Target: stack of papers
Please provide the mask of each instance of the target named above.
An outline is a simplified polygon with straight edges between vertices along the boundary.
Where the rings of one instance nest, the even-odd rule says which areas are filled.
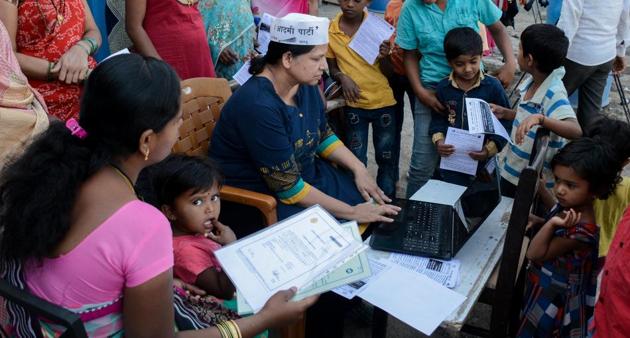
[[[349,273],[330,276],[331,272],[348,262],[367,247],[349,231],[342,228],[336,219],[319,206],[313,206],[279,223],[239,240],[216,251],[215,255],[242,297],[254,312],[260,310],[269,298],[278,291],[296,287],[301,291],[320,293],[331,289],[326,289],[329,280],[338,280],[343,284],[351,282],[370,274],[366,260],[352,263],[360,271],[355,275],[353,267]]]
[[[349,260],[349,261],[335,269],[322,278],[313,282],[312,284],[298,291],[293,300],[297,301],[313,295],[323,293],[331,290],[339,286],[358,281],[362,279],[367,278],[371,275],[371,271],[366,252],[362,251],[360,253]],[[253,310],[245,300],[242,294],[237,291],[237,311],[239,315],[248,315],[253,313]],[[353,221],[341,224],[341,227],[351,234],[357,241],[361,241],[361,237],[359,233],[357,223]]]

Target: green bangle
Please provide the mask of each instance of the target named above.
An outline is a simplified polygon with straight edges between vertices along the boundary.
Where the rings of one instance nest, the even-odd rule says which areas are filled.
[[[81,39],[81,41],[85,41],[89,43],[90,45],[90,55],[94,53],[98,48],[97,44],[95,40],[95,39],[89,37],[85,37]]]
[[[86,52],[87,56],[90,56],[91,54],[89,50],[81,44],[80,43],[76,43],[75,46],[77,46],[81,48],[82,50]]]
[[[54,67],[54,63],[53,63],[49,61],[48,64],[46,76],[46,80],[49,82],[53,81],[52,72],[52,68]]]

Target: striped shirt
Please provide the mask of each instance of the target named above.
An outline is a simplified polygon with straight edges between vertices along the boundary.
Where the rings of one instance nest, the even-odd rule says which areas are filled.
[[[530,115],[544,113],[545,117],[560,120],[571,118],[577,118],[568,100],[567,93],[562,81],[565,72],[564,67],[559,67],[552,72],[543,82],[529,101],[521,100],[518,104],[515,118],[512,127],[511,137],[514,141],[518,126]],[[528,164],[538,126],[534,126],[528,133],[520,145],[510,144],[501,159],[501,176],[516,186],[521,172]],[[549,145],[544,164],[543,172],[547,187],[552,188],[554,183],[550,165],[552,157],[565,145],[566,140],[551,131]],[[533,79],[530,74],[519,87],[520,97],[524,97],[526,92],[533,83]]]

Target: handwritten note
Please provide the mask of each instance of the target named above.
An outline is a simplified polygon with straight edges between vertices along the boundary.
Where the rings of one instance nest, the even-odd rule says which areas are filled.
[[[447,133],[444,143],[450,145],[454,146],[455,150],[452,155],[445,157],[441,157],[440,168],[448,170],[460,172],[471,175],[475,175],[477,170],[478,161],[471,158],[469,154],[471,152],[476,152],[481,150],[483,146],[484,136],[483,134],[472,134],[465,130],[456,128],[449,127]]]
[[[362,57],[366,61],[370,64],[374,64],[379,54],[379,48],[382,42],[389,39],[395,31],[395,28],[378,16],[368,13],[366,18],[361,25],[353,37],[349,45],[349,47]]]

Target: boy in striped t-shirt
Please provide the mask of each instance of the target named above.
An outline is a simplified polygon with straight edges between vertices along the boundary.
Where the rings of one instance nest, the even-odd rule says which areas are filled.
[[[558,150],[564,146],[565,138],[572,139],[582,136],[582,131],[567,97],[566,90],[562,82],[565,71],[561,65],[566,55],[569,43],[567,38],[561,30],[552,25],[544,24],[535,24],[526,28],[521,35],[521,39],[518,57],[518,63],[521,70],[529,74],[522,84],[518,89],[521,95],[516,111],[493,105],[493,111],[498,118],[513,120],[511,136],[515,144],[510,145],[501,160],[501,190],[504,195],[513,197],[515,193],[521,171],[527,166],[533,145],[537,129],[543,127],[551,131],[550,140],[543,172],[547,187],[553,187],[553,178],[549,164],[552,158]]]

